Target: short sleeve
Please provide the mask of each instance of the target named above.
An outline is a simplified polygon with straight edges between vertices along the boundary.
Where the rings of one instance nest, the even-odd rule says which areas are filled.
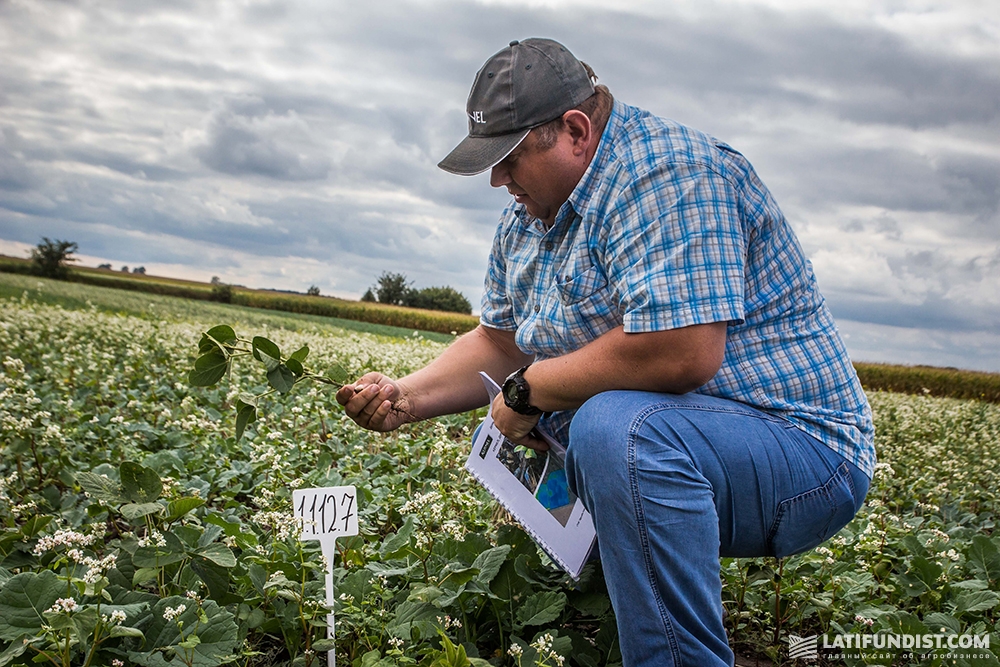
[[[481,304],[480,322],[485,326],[496,329],[512,331],[517,329],[513,306],[507,294],[506,267],[503,244],[508,216],[505,214],[497,228],[488,260],[488,264],[484,282],[484,289]]]
[[[657,331],[715,322],[741,323],[744,319],[746,242],[736,189],[726,178],[707,166],[696,163],[674,163],[656,166],[624,189],[614,208],[615,221],[607,245],[609,278],[620,297],[625,332]]]

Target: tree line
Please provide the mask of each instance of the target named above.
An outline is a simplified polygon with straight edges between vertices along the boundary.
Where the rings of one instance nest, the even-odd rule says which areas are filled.
[[[375,302],[387,304],[468,314],[472,312],[471,304],[465,296],[450,286],[432,287],[416,289],[403,273],[383,272],[375,284],[364,293],[361,300],[365,302]]]

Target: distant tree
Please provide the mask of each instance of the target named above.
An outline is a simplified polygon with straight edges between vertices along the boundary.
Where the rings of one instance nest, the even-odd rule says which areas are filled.
[[[312,296],[320,296],[320,288],[315,285],[311,285],[307,291],[307,295]]]
[[[368,288],[361,298],[361,302],[376,302],[376,297],[371,288]]]
[[[212,285],[217,285],[221,283],[220,277],[216,276],[212,276],[211,281],[210,281]]]
[[[377,284],[374,288],[379,302],[394,305],[402,305],[405,303],[410,286],[404,274],[388,272],[383,272],[378,279]]]
[[[213,301],[224,303],[232,303],[232,285],[226,284],[220,282],[213,284],[210,299]]]
[[[440,287],[429,287],[418,290],[412,289],[408,290],[404,305],[419,308],[471,314],[472,308],[470,303],[466,297],[452,287],[444,286]]]
[[[120,271],[124,273],[128,273],[129,272],[129,268],[127,265],[123,265],[120,270]]]
[[[113,266],[109,263],[103,263],[97,266],[98,269],[102,269],[111,270]]]
[[[74,242],[53,240],[43,237],[42,241],[31,252],[34,272],[39,275],[50,278],[65,279],[68,274],[68,263],[78,261],[70,256],[78,249],[78,244]]]
[[[143,275],[147,272],[144,266],[140,266],[132,269],[132,273],[135,274],[139,274]]]

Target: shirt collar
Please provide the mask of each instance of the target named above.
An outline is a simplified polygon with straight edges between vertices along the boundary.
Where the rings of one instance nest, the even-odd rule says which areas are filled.
[[[618,136],[618,131],[624,123],[625,111],[625,105],[616,99],[613,103],[612,110],[604,129],[597,149],[586,171],[566,201],[578,213],[586,210],[592,200],[597,194],[597,186],[607,165],[611,161],[614,150],[614,137]]]

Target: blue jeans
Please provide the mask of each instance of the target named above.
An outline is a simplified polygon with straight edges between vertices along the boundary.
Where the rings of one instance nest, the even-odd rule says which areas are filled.
[[[566,466],[570,484],[594,518],[605,577],[617,619],[625,667],[680,665],[695,667],[733,665],[734,659],[724,630],[719,556],[785,556],[815,547],[845,526],[862,504],[869,485],[869,477],[830,448],[787,421],[740,403],[696,394],[676,395],[631,391],[611,391],[594,396],[580,408],[571,424]]]

